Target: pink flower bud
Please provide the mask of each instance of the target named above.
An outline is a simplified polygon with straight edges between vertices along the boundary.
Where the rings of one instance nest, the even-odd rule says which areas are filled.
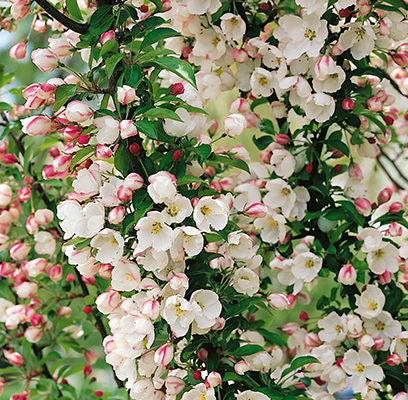
[[[26,329],[24,333],[24,336],[27,341],[31,343],[36,343],[41,339],[42,335],[42,329],[32,326]]]
[[[127,202],[128,201],[132,198],[133,192],[128,186],[121,185],[118,189],[117,194],[118,199],[123,202]]]
[[[57,67],[58,63],[58,57],[54,54],[48,49],[35,49],[31,54],[31,58],[34,64],[43,72],[51,71],[55,69]]]
[[[4,183],[5,184],[0,184],[0,208],[3,208],[7,206],[11,201],[12,195],[12,191],[9,185]]]
[[[350,111],[354,109],[354,101],[351,99],[344,99],[341,104],[343,109],[343,110]]]
[[[222,379],[220,374],[214,371],[213,371],[209,373],[205,381],[205,384],[207,389],[216,387],[217,386],[222,384]]]
[[[371,335],[367,334],[360,336],[360,338],[358,340],[358,344],[359,348],[367,350],[374,346],[374,340]]]
[[[67,126],[62,130],[62,134],[67,140],[71,141],[77,138],[81,135],[82,131],[82,130],[80,127],[76,126]]]
[[[291,304],[289,298],[288,300],[288,295],[281,293],[273,293],[268,296],[268,299],[272,307],[276,309],[281,310],[289,309],[289,308]]]
[[[25,0],[15,0],[12,5],[10,12],[11,16],[16,20],[24,19],[30,12],[30,3]]]
[[[395,214],[400,212],[403,207],[403,204],[400,202],[393,202],[389,207],[389,211],[391,214]]]
[[[104,32],[100,37],[100,42],[102,45],[109,40],[113,40],[115,39],[115,35],[114,31],[106,31],[108,32]]]
[[[109,314],[113,312],[121,303],[121,297],[119,293],[115,291],[111,291],[100,294],[99,296],[98,296],[95,302],[97,306],[98,310],[104,314]]]
[[[150,319],[155,320],[159,317],[160,313],[160,305],[158,301],[154,300],[147,300],[142,303],[142,304],[140,308],[140,312],[144,315],[150,318]]]
[[[174,353],[174,349],[172,344],[166,343],[157,349],[154,355],[154,361],[156,365],[166,366],[167,365],[172,361]]]
[[[204,348],[200,348],[197,352],[197,356],[200,360],[205,361],[208,359],[208,351]]]
[[[285,145],[288,143],[289,143],[290,139],[288,135],[284,134],[276,134],[275,136],[275,140],[278,144]]]
[[[108,159],[112,157],[112,150],[108,147],[101,144],[98,144],[97,146],[96,153],[96,157],[99,159]]]
[[[309,316],[307,312],[303,311],[302,310],[299,314],[299,319],[304,322],[307,322],[309,320]]]
[[[33,28],[35,32],[39,33],[43,33],[46,32],[46,24],[45,20],[41,19],[37,19],[34,24]]]
[[[51,118],[44,116],[34,116],[32,117],[25,118],[21,120],[22,126],[22,131],[27,134],[33,136],[43,135],[51,131]]]
[[[183,83],[179,82],[180,83],[176,83],[171,86],[170,91],[172,94],[176,96],[184,93],[184,87]]]
[[[216,321],[214,325],[212,327],[213,330],[221,330],[225,327],[226,321],[225,319],[221,317],[218,317],[214,320]]]
[[[98,357],[97,353],[93,350],[88,350],[83,353],[85,359],[88,364],[92,365],[97,361]]]
[[[19,367],[24,365],[24,360],[21,354],[17,352],[13,352],[5,349],[4,352],[4,354],[8,361],[13,365]]]
[[[49,166],[44,167],[42,173],[43,178],[46,180],[50,180],[55,178],[58,174],[54,169],[52,165],[47,165]]]
[[[24,59],[26,55],[26,46],[24,42],[22,42],[16,44],[9,49],[9,56],[16,59]]]
[[[134,124],[132,120],[124,120],[120,122],[119,127],[120,132],[121,136],[122,139],[126,139],[133,136],[137,135],[138,133],[137,127]]]
[[[231,114],[240,113],[244,113],[248,112],[250,108],[249,104],[247,100],[243,98],[239,98],[230,104],[229,110]]]
[[[20,283],[16,285],[16,293],[19,298],[24,299],[30,298],[36,296],[38,291],[38,287],[36,283],[34,282],[30,282],[26,281]]]
[[[377,199],[378,199],[378,203],[381,204],[388,202],[391,199],[392,195],[392,190],[389,188],[385,188],[379,192]]]
[[[117,89],[117,99],[119,103],[124,105],[128,104],[132,102],[136,99],[136,94],[135,89],[127,85],[123,85],[125,86],[119,87]]]
[[[11,258],[17,261],[21,261],[25,259],[31,249],[30,246],[26,243],[15,242],[10,246],[9,251]]]
[[[262,203],[251,203],[253,204],[248,205],[246,209],[245,210],[245,214],[253,218],[262,218],[266,216],[267,214],[267,206]]]
[[[83,372],[85,376],[90,376],[92,374],[93,370],[91,366],[89,365],[85,365],[83,369]]]
[[[123,183],[123,186],[131,190],[135,190],[139,189],[143,186],[144,182],[142,177],[139,174],[135,173],[130,173],[125,179]]]
[[[261,118],[260,118],[259,114],[252,112],[248,112],[245,116],[247,123],[247,127],[250,128],[258,128],[261,122]]]
[[[355,200],[355,205],[356,211],[360,214],[364,216],[368,216],[371,212],[371,202],[365,198],[359,198]]]
[[[374,344],[373,348],[376,352],[377,351],[381,350],[384,346],[385,342],[383,338],[379,337],[374,339]]]
[[[402,360],[403,361],[400,355],[396,353],[394,354],[392,354],[387,358],[386,363],[391,366],[395,366],[401,364]]]
[[[52,281],[56,282],[62,279],[63,274],[62,269],[60,265],[56,265],[52,267],[51,268],[49,272],[49,276]]]
[[[165,379],[166,394],[171,396],[175,396],[181,392],[184,388],[185,384],[183,380],[180,378],[176,376],[168,375]]]
[[[126,213],[124,207],[120,206],[114,208],[109,212],[108,216],[108,219],[109,223],[114,224],[120,224],[123,220],[124,218]]]
[[[343,284],[344,285],[353,285],[356,281],[357,275],[356,271],[352,265],[350,264],[345,264],[340,270],[338,274],[337,280],[338,282]]]
[[[344,50],[343,50],[340,48],[338,43],[335,43],[331,49],[330,54],[333,56],[337,56],[343,53]]]
[[[371,11],[371,6],[367,0],[357,0],[356,7],[358,10],[358,15],[361,17],[368,15]]]
[[[98,273],[102,279],[110,280],[112,275],[113,266],[109,264],[102,264],[99,266]]]
[[[18,189],[18,197],[21,202],[25,202],[30,199],[31,195],[31,191],[30,188],[26,187],[25,187]]]
[[[384,104],[383,103],[379,97],[375,96],[373,97],[371,97],[367,102],[367,109],[373,112],[378,112],[382,110]]]
[[[219,124],[217,120],[213,120],[210,125],[208,129],[208,132],[211,134],[215,134],[217,131],[219,127]]]
[[[62,306],[58,308],[57,313],[56,315],[60,317],[61,316],[68,318],[69,318],[72,313],[72,309],[70,307],[66,306]]]
[[[250,370],[250,366],[249,363],[243,360],[241,360],[234,365],[234,369],[237,374],[239,375],[243,375],[248,371]]]
[[[39,314],[35,314],[30,318],[30,322],[33,326],[37,326],[41,325],[43,320],[41,315]]]
[[[402,226],[394,222],[392,222],[386,232],[387,232],[388,235],[392,237],[397,237],[402,235]]]
[[[310,347],[316,347],[320,345],[321,343],[318,334],[314,333],[310,333],[305,336],[304,341],[305,346]]]
[[[71,160],[72,160],[71,156],[65,155],[62,155],[55,157],[52,162],[52,165],[55,171],[58,172],[64,172],[69,169],[69,168],[71,164]]]
[[[29,216],[31,217],[28,217],[25,227],[27,231],[29,234],[33,234],[37,233],[39,229],[39,225],[35,220],[33,216]]]
[[[82,123],[86,121],[90,118],[92,117],[93,113],[92,111],[87,104],[82,101],[76,100],[69,103],[68,104],[66,108],[65,113],[67,119],[72,122]]]
[[[378,277],[381,284],[385,285],[386,284],[390,283],[392,279],[393,275],[390,271],[386,270]]]
[[[334,63],[333,61],[328,55],[324,55],[324,56],[319,57],[315,65],[315,74],[320,77],[328,76],[331,71],[331,67]]]

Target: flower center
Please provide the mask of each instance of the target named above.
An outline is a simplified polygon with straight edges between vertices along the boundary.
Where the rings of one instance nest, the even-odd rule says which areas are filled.
[[[176,312],[177,317],[181,317],[185,315],[187,312],[187,310],[183,310],[180,308],[181,304],[179,303],[175,306]]]
[[[216,47],[217,47],[220,41],[220,39],[216,37],[216,39],[215,37],[212,41],[213,46]]]
[[[377,258],[381,258],[384,257],[385,253],[383,249],[380,249],[375,252],[377,253],[375,253]]]
[[[368,309],[373,311],[377,309],[377,307],[378,307],[376,302],[372,300],[368,303]]]
[[[281,191],[281,195],[284,196],[288,196],[290,193],[290,189],[288,188],[283,188]]]
[[[375,325],[377,329],[381,331],[382,330],[384,330],[385,326],[386,325],[382,322],[379,322]]]
[[[309,39],[311,42],[316,36],[316,32],[312,30],[309,28],[308,28],[305,30],[304,37]]]
[[[200,398],[199,396],[198,400],[206,400],[206,394],[202,393],[201,395],[200,393]]]
[[[361,363],[358,363],[355,369],[357,373],[358,372],[363,372],[365,368],[364,367]]]
[[[125,275],[126,278],[125,279],[129,281],[130,279],[131,281],[135,280],[133,276],[131,275],[133,274],[127,273]]]
[[[305,267],[308,268],[312,268],[314,265],[314,261],[310,259],[307,261],[306,260]]]
[[[268,81],[266,77],[263,77],[259,78],[259,84],[263,86],[267,84],[268,82]]]
[[[173,217],[176,216],[180,208],[179,206],[171,205],[172,206],[168,207],[167,212],[169,215]]]
[[[207,206],[205,205],[201,207],[200,210],[202,214],[206,216],[212,213],[212,210]]]
[[[157,222],[156,222],[152,224],[152,228],[151,233],[155,235],[156,235],[161,231],[162,227],[161,223]]]
[[[272,227],[272,228],[276,228],[278,226],[278,222],[277,221],[273,219],[269,219],[268,221],[268,225]]]
[[[338,334],[339,333],[342,331],[342,326],[338,325],[336,325],[335,330]]]

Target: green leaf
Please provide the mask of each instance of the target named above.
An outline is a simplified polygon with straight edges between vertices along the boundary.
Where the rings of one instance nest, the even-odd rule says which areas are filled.
[[[103,44],[100,55],[101,56],[104,58],[105,55],[109,53],[117,53],[118,51],[119,46],[117,41],[114,39],[110,39]]]
[[[155,4],[157,8],[157,9],[160,13],[163,9],[163,5],[161,0],[151,0],[151,2]]]
[[[0,102],[0,111],[7,111],[7,112],[12,110],[12,106],[9,104],[5,102]]]
[[[201,178],[193,176],[190,176],[186,175],[188,176],[184,176],[178,179],[177,182],[178,185],[183,185],[191,183],[200,182],[204,182]]]
[[[281,378],[285,377],[285,376],[294,371],[304,366],[305,365],[313,363],[320,363],[320,361],[316,358],[312,356],[300,356],[302,357],[298,357],[292,361],[291,365],[282,372]]]
[[[350,151],[347,145],[341,141],[335,140],[330,140],[332,141],[328,141],[327,144],[330,149],[336,149],[343,153],[345,156],[349,156],[350,152]]]
[[[254,143],[257,147],[259,150],[263,150],[270,144],[274,141],[274,138],[271,136],[262,136],[258,138],[255,138],[253,135],[252,139]]]
[[[148,33],[141,45],[141,50],[146,47],[155,43],[161,40],[171,37],[180,36],[180,33],[170,28],[160,27],[162,28],[157,28]]]
[[[88,146],[90,147],[86,147],[79,150],[72,159],[71,161],[70,170],[72,171],[75,166],[76,165],[81,163],[85,160],[89,158],[91,154],[95,152],[95,146]]]
[[[170,119],[175,120],[180,122],[184,122],[179,116],[176,112],[173,111],[166,108],[157,107],[155,108],[151,108],[142,115],[146,118],[157,119]]]
[[[265,351],[265,350],[262,346],[253,344],[247,344],[249,345],[245,345],[239,348],[233,352],[234,356],[241,356],[239,357],[251,355],[256,353]]]
[[[106,59],[105,63],[107,76],[109,78],[111,77],[114,71],[116,66],[121,60],[124,56],[123,52],[119,54],[115,54],[110,57]]]
[[[180,77],[188,82],[196,88],[197,88],[195,77],[193,69],[189,63],[185,61],[175,57],[162,57],[155,60],[154,59],[154,63],[164,69],[174,73]]]
[[[210,155],[212,151],[212,149],[211,145],[207,144],[204,144],[197,146],[195,149],[197,153],[199,156],[199,161],[201,165]]]
[[[138,130],[145,135],[150,138],[156,140],[158,140],[158,135],[156,130],[153,124],[147,120],[143,120],[136,121],[135,124]]]
[[[248,166],[246,162],[242,160],[238,159],[234,159],[224,156],[217,155],[212,158],[211,157],[211,161],[214,161],[218,163],[222,163],[227,165],[241,169],[249,173],[250,171]]]
[[[115,168],[123,174],[123,176],[127,176],[131,168],[129,158],[129,154],[127,146],[124,142],[121,142],[115,152],[114,163]]]
[[[53,106],[53,111],[58,111],[71,97],[75,95],[76,91],[76,85],[68,84],[63,84],[56,89],[55,94],[55,102]]]
[[[73,20],[78,21],[82,21],[82,16],[81,12],[79,8],[76,0],[66,0],[66,5],[70,16]]]
[[[274,332],[272,332],[262,328],[258,328],[257,331],[269,342],[273,344],[275,344],[281,347],[285,346],[286,345],[285,341],[281,338],[281,336]]]

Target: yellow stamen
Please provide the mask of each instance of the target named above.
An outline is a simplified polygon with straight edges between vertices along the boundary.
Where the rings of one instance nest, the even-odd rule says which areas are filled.
[[[376,302],[374,301],[370,301],[368,304],[368,309],[374,311],[378,308],[376,307],[378,307]]]
[[[379,322],[375,325],[378,330],[384,330],[385,326],[386,325],[382,322]]]
[[[365,368],[364,367],[360,362],[358,365],[357,363],[356,369],[355,367],[356,372],[363,372]]]
[[[304,37],[307,38],[312,41],[316,36],[316,32],[312,30],[309,28],[308,28],[305,30]]]
[[[168,207],[167,212],[169,215],[173,217],[176,216],[180,208],[179,206],[171,205],[172,206]]]
[[[205,205],[201,207],[200,210],[202,214],[206,216],[212,213],[212,210],[207,206]]]
[[[306,268],[312,268],[314,265],[314,261],[309,259],[305,264]]]
[[[182,310],[180,307],[181,304],[179,303],[175,306],[176,310],[176,314],[178,318],[179,317],[184,316],[187,312],[187,310]]]
[[[152,229],[151,233],[155,235],[156,235],[162,230],[162,226],[161,223],[157,222],[156,222],[152,224]]]

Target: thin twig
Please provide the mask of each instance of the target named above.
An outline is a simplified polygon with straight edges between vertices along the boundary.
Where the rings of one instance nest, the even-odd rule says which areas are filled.
[[[396,171],[402,179],[406,181],[408,184],[408,176],[400,170],[398,166],[396,165],[395,161],[390,158],[384,151],[380,146],[379,149],[382,156],[388,160],[393,166]]]
[[[393,178],[388,170],[385,166],[383,162],[382,162],[380,158],[378,158],[377,161],[379,165],[384,172],[397,188],[401,190],[402,190],[406,189],[401,185]]]

